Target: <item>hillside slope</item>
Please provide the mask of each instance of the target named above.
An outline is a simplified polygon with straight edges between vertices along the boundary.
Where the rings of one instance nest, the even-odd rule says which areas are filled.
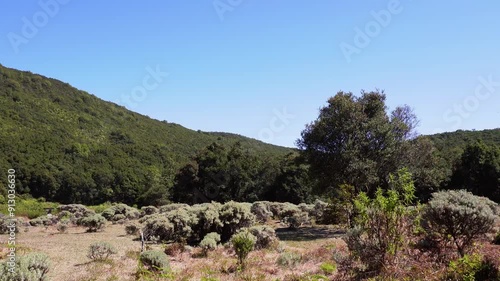
[[[107,199],[129,202],[135,202],[131,197],[139,196],[144,186],[152,176],[171,179],[176,170],[183,165],[198,151],[213,142],[230,145],[240,141],[244,148],[255,154],[273,159],[287,154],[291,149],[266,144],[259,141],[237,135],[224,133],[211,133],[189,130],[177,124],[160,121],[135,113],[115,104],[103,100],[60,81],[28,72],[7,68],[0,65],[0,171],[6,171],[10,168],[16,168],[18,179],[18,192],[28,192],[37,197],[41,196],[53,200],[72,202],[97,203]],[[74,194],[69,199],[66,194]]]

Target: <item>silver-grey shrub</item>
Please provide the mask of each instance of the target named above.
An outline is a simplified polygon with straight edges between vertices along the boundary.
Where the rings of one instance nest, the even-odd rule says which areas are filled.
[[[9,272],[9,266],[6,262],[0,264],[0,281],[48,281],[48,274],[50,270],[51,263],[49,258],[46,254],[42,253],[31,253],[24,256],[18,257],[15,263],[15,273]]]
[[[253,226],[247,229],[243,229],[249,231],[250,233],[256,237],[255,248],[257,250],[270,248],[278,244],[279,241],[276,235],[276,234],[275,230],[271,227],[266,225],[260,225],[256,226]]]
[[[270,210],[270,202],[264,201],[257,201],[252,204],[251,211],[256,217],[257,221],[261,223],[265,223],[273,217],[273,213]]]
[[[204,257],[205,256],[207,255],[209,251],[212,251],[216,249],[218,244],[221,242],[221,238],[219,234],[217,233],[210,233],[206,235],[200,243],[199,245],[202,249]]]
[[[221,221],[223,225],[221,235],[223,241],[228,241],[239,229],[244,228],[250,227],[254,224],[256,220],[255,215],[250,212],[251,205],[243,203],[239,203],[231,201],[224,204],[221,208],[219,216]]]
[[[150,271],[155,272],[166,272],[170,270],[170,266],[168,257],[164,252],[158,251],[148,251],[141,253],[141,254],[139,259],[142,265],[143,266]]]
[[[106,260],[112,255],[116,254],[117,252],[114,246],[107,242],[97,242],[90,245],[88,251],[87,257],[95,261],[102,261]]]
[[[104,217],[99,214],[95,214],[82,218],[78,221],[78,225],[83,226],[87,228],[87,232],[95,232],[100,231],[104,229],[106,224],[106,220]]]
[[[442,241],[450,241],[456,246],[458,251],[461,256],[465,256],[467,249],[472,245],[473,240],[491,231],[498,216],[495,212],[498,206],[495,202],[483,197],[476,196],[469,192],[462,190],[457,191],[445,191],[434,193],[429,203],[424,207],[422,215],[422,225],[426,231],[429,237],[436,238]]]
[[[114,204],[114,205],[104,211],[103,210],[102,216],[106,218],[109,222],[110,221],[114,222],[127,219],[129,220],[138,219],[141,215],[141,213],[136,209],[126,205],[127,204]]]

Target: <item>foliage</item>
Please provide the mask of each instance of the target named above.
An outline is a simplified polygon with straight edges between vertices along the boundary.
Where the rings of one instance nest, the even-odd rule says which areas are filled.
[[[117,221],[125,219],[130,220],[137,219],[140,217],[141,213],[136,209],[128,206],[124,204],[114,204],[113,206],[103,211],[102,216],[106,218],[109,221]]]
[[[95,232],[103,230],[105,228],[106,220],[104,217],[98,214],[94,214],[96,215],[91,215],[83,218],[79,220],[78,224],[82,226],[87,227],[87,232]]]
[[[465,255],[457,260],[451,261],[448,268],[443,280],[464,281],[478,281],[497,280],[500,276],[499,272],[495,265],[488,261],[483,259],[479,254],[475,254],[473,255]]]
[[[276,235],[275,231],[272,227],[265,225],[259,225],[257,226],[253,226],[249,228],[244,229],[241,231],[247,231],[249,232],[256,237],[255,247],[254,245],[255,250],[266,249],[270,248],[276,245],[279,241]]]
[[[455,167],[449,184],[449,188],[456,189],[465,189],[476,195],[486,197],[496,202],[500,202],[500,146],[494,145],[487,145],[481,141],[474,143],[469,143],[462,154]]]
[[[215,233],[209,233],[204,237],[199,246],[202,248],[205,257],[209,251],[214,250],[216,249],[219,242],[221,242],[221,238],[219,234]]]
[[[219,217],[223,225],[221,235],[223,241],[228,241],[230,237],[236,233],[239,229],[252,226],[255,222],[255,216],[250,212],[251,205],[232,201],[223,205],[220,210]]]
[[[303,156],[311,166],[311,173],[318,181],[318,190],[330,192],[337,188],[342,184],[348,184],[354,186],[359,191],[364,191],[372,194],[377,186],[387,187],[385,180],[390,173],[395,173],[398,169],[408,165],[406,155],[412,148],[410,141],[415,137],[415,128],[418,122],[415,115],[408,106],[398,107],[389,116],[386,112],[387,108],[385,103],[386,97],[384,92],[377,91],[373,92],[362,92],[359,98],[350,93],[340,92],[328,100],[328,105],[320,109],[320,113],[318,119],[306,127],[297,143],[302,152]]]
[[[60,222],[57,226],[57,230],[61,233],[66,233],[68,228],[68,224],[64,222]]]
[[[322,273],[329,274],[333,274],[336,270],[337,272],[337,266],[336,264],[328,263],[323,263],[320,267],[320,269],[324,272]]]
[[[238,259],[238,264],[243,267],[245,266],[245,261],[248,255],[254,248],[257,239],[254,235],[247,231],[242,231],[232,236],[231,241],[231,243],[237,255]]]
[[[266,222],[273,217],[273,213],[271,212],[269,208],[269,204],[270,202],[261,201],[257,201],[252,204],[251,211],[256,217],[257,221],[261,223],[265,223]]]
[[[51,265],[50,260],[46,254],[40,253],[31,253],[17,258],[15,267],[16,269],[15,273],[9,272],[9,268],[6,262],[0,264],[0,281],[48,281],[48,274],[50,270]]]
[[[16,215],[22,217],[27,217],[31,219],[47,215],[45,208],[57,208],[58,204],[49,202],[45,202],[44,200],[39,200],[31,198],[28,196],[21,196],[16,199]],[[8,214],[8,204],[0,202],[0,213]]]
[[[130,223],[125,226],[125,231],[127,235],[135,236],[138,235],[141,229],[141,226],[135,223]]]
[[[408,207],[415,198],[414,196],[415,188],[409,172],[405,169],[400,169],[396,175],[390,175],[390,189],[385,192],[381,188],[376,191],[375,198],[371,199],[362,191],[354,201],[354,203],[357,215],[355,221],[355,227],[349,231],[345,240],[350,251],[354,258],[359,258],[367,267],[371,271],[379,271],[384,265],[392,263],[395,258],[404,246],[406,232],[412,233],[412,224],[408,219],[412,212]]]
[[[166,254],[160,251],[146,251],[142,253],[141,254],[139,259],[141,264],[146,267],[149,271],[158,272],[165,272],[169,270],[170,270],[170,265],[168,257]]]
[[[285,155],[290,149],[270,145],[234,134],[197,132],[169,122],[155,120],[128,110],[121,106],[105,101],[60,81],[24,71],[20,71],[0,66],[0,118],[2,122],[0,133],[0,155],[6,156],[0,160],[0,170],[4,171],[16,166],[19,193],[45,198],[49,201],[67,203],[99,204],[105,202],[121,202],[131,205],[162,205],[168,201],[174,177],[178,169],[185,165],[194,153],[214,142],[229,146],[239,141],[243,149],[253,156],[276,158]],[[45,213],[37,213],[29,216],[33,219]],[[10,142],[13,137],[17,142]]]
[[[296,266],[302,262],[302,257],[300,254],[293,252],[285,252],[280,255],[277,260],[277,264],[282,267],[285,267],[292,268]]]
[[[466,191],[461,190],[459,191],[446,191],[434,193],[431,200],[425,207],[422,216],[423,225],[429,236],[438,238],[445,241],[451,240],[455,245],[459,253],[463,257],[466,253],[467,249],[472,245],[474,239],[492,230],[495,220],[497,217],[496,213],[497,204],[486,198],[476,196]]]
[[[57,223],[57,217],[45,215],[31,220],[29,221],[30,225],[33,226],[37,227],[38,226],[49,226],[53,225]]]
[[[117,252],[114,246],[107,242],[97,242],[90,245],[88,251],[87,257],[95,261],[102,261],[106,260],[112,255],[116,254]]]
[[[345,184],[341,184],[339,188],[335,190],[332,198],[326,209],[323,221],[325,223],[334,224],[345,225],[349,227],[353,227],[354,210],[355,190],[353,186]]]

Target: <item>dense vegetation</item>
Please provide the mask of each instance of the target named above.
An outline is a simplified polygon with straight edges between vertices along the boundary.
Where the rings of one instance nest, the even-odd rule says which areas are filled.
[[[16,169],[18,182],[16,190],[20,193],[29,193],[33,196],[64,203],[77,203],[96,204],[107,201],[118,201],[132,204],[155,203],[150,201],[154,199],[163,203],[169,199],[168,189],[172,187],[175,174],[179,168],[185,165],[196,152],[214,142],[218,145],[231,146],[239,141],[242,152],[257,156],[263,161],[272,162],[292,150],[270,145],[240,136],[224,133],[210,133],[189,130],[177,124],[155,120],[127,110],[115,104],[103,101],[83,91],[78,90],[63,82],[27,72],[7,68],[0,65],[0,170]]]
[[[419,121],[409,106],[400,106],[389,113],[385,101],[387,96],[381,91],[363,92],[359,97],[342,91],[330,98],[326,106],[321,109],[317,119],[306,127],[297,143],[299,150],[274,146],[240,136],[224,133],[196,132],[170,122],[153,120],[74,88],[66,83],[27,72],[0,67],[0,169],[4,171],[13,167],[17,172],[17,192],[61,203],[81,203],[92,205],[108,202],[118,202],[142,206],[152,205],[158,206],[173,202],[192,203],[240,201],[252,202],[261,200],[298,203],[315,201],[316,197],[331,201],[331,210],[353,210],[352,201],[362,191],[372,198],[379,187],[384,190],[390,187],[390,175],[406,167],[412,175],[417,198],[423,201],[429,200],[433,192],[446,189],[464,189],[500,202],[500,129],[481,131],[460,131],[429,136],[419,136],[414,129]],[[354,213],[334,215],[351,223]],[[0,182],[0,201],[5,200],[5,189]]]

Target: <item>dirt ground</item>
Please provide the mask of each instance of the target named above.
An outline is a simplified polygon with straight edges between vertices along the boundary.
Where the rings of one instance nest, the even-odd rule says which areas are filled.
[[[44,252],[50,257],[52,264],[49,276],[51,281],[87,281],[136,280],[135,275],[138,263],[137,259],[141,246],[140,241],[134,241],[134,237],[125,235],[124,225],[115,225],[109,224],[103,232],[93,233],[86,233],[84,228],[71,226],[65,234],[59,233],[55,227],[30,227],[26,233],[23,227],[17,237],[18,255],[28,252]],[[247,269],[243,272],[235,272],[236,257],[231,249],[220,248],[209,254],[208,258],[196,258],[196,249],[170,258],[170,264],[175,277],[171,280],[282,280],[283,276],[301,275],[307,272],[313,274],[323,274],[320,268],[321,264],[332,259],[331,247],[342,247],[342,240],[338,238],[341,232],[326,227],[306,228],[297,231],[289,231],[285,229],[277,229],[277,235],[283,242],[284,251],[297,253],[303,257],[302,261],[297,266],[285,267],[278,266],[276,261],[280,254],[276,251],[267,250],[255,251],[249,255]],[[100,241],[107,241],[117,248],[118,253],[108,262],[92,262],[87,256],[88,247],[93,243]],[[0,242],[3,252],[1,256],[5,255],[6,235],[0,235]],[[163,245],[150,245],[155,249],[164,249]]]

